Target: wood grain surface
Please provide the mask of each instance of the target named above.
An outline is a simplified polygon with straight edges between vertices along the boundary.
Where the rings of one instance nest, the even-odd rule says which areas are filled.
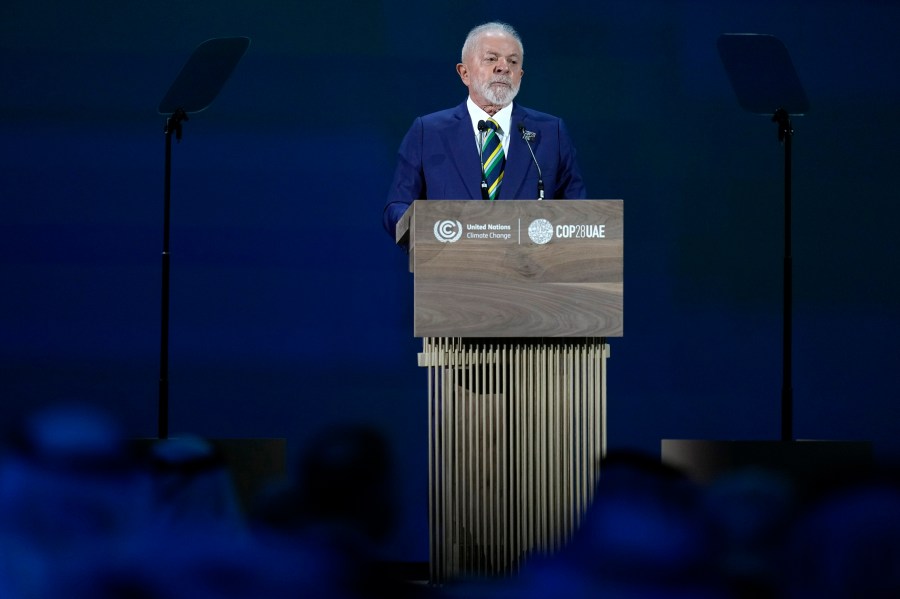
[[[624,213],[622,200],[532,201],[510,201],[488,202],[443,200],[415,202],[407,215],[410,229],[411,267],[414,273],[414,335],[424,337],[612,337],[623,336],[623,279]],[[548,242],[536,243],[528,233],[534,221],[543,221],[543,230],[553,232]]]

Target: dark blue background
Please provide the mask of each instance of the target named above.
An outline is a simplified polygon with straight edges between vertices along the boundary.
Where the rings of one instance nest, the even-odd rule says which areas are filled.
[[[716,52],[716,38],[723,32],[770,32],[786,42],[812,104],[809,115],[794,120],[795,435],[799,438],[872,440],[879,459],[900,458],[897,398],[900,315],[896,179],[900,128],[900,7],[893,1],[590,1],[524,2],[499,12],[497,3],[462,1],[428,3],[260,0],[237,2],[7,0],[0,9],[0,281],[0,420],[8,424],[44,403],[68,398],[91,400],[115,412],[133,436],[155,436],[159,346],[164,120],[154,109],[186,59],[201,40],[243,34],[254,41],[214,106],[185,123],[184,141],[174,147],[171,301],[171,431],[218,437],[287,437],[294,452],[326,425],[347,421],[369,423],[384,432],[393,447],[403,516],[389,550],[398,560],[426,560],[426,375],[415,365],[419,342],[412,337],[411,281],[404,258],[381,229],[381,213],[400,139],[415,116],[459,103],[466,93],[453,69],[466,31],[479,21],[500,18],[518,27],[526,45],[521,103],[564,117],[575,140],[591,197],[626,199],[626,336],[613,341],[609,380],[609,446],[658,453],[661,438],[775,439],[780,433],[783,153],[772,122],[741,111]]]

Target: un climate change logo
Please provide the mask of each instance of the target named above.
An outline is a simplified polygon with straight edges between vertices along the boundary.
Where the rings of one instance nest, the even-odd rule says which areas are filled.
[[[541,245],[548,243],[553,238],[553,228],[551,223],[545,219],[537,219],[530,224],[528,228],[528,235],[532,242],[536,244]]]
[[[462,225],[459,221],[449,220],[443,220],[441,221],[437,221],[434,226],[434,234],[437,240],[443,243],[452,243],[458,241],[462,234],[463,229]]]

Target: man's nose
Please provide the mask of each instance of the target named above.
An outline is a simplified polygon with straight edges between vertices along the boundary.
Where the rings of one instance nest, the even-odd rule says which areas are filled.
[[[495,72],[505,72],[509,71],[509,66],[505,58],[499,58],[495,66]]]

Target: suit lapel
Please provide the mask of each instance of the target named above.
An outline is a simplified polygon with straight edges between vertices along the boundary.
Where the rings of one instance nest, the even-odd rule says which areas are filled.
[[[528,170],[532,162],[531,155],[517,128],[519,123],[524,122],[524,112],[519,109],[518,105],[514,105],[511,117],[510,126],[511,131],[505,133],[510,136],[509,153],[506,163],[503,182],[497,199],[510,199],[530,197],[522,194]]]
[[[454,114],[455,122],[447,132],[446,145],[446,153],[455,166],[458,174],[471,199],[481,199],[480,176],[480,162],[470,118],[465,101],[457,109]],[[465,198],[446,198],[450,199],[467,199]]]

